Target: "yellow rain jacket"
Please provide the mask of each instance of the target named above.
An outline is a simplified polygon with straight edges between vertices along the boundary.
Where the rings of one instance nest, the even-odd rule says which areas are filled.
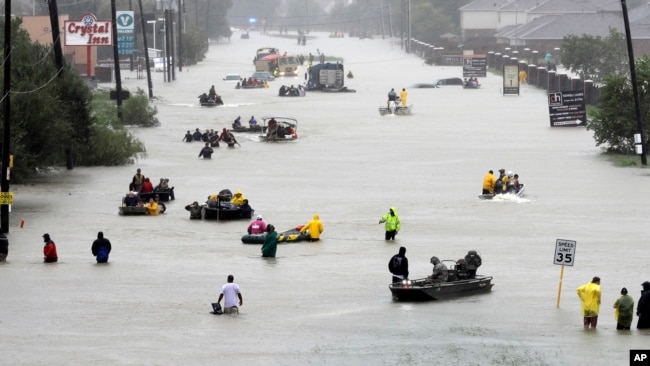
[[[380,223],[386,222],[385,223],[385,230],[388,231],[395,231],[399,232],[399,231],[401,227],[401,222],[397,213],[396,208],[390,206],[390,210],[393,212],[394,216],[389,213],[383,215],[379,222]]]
[[[488,172],[485,176],[483,182],[483,189],[489,191],[490,193],[494,193],[494,189],[496,181],[496,179],[493,174]]]
[[[601,287],[598,283],[591,282],[582,286],[577,289],[577,293],[582,303],[581,310],[584,317],[593,317],[598,316],[599,312],[599,308],[601,300]]]
[[[159,214],[159,210],[158,205],[155,201],[153,202],[146,203],[145,206],[147,209],[149,215],[154,215],[154,216]]]
[[[230,202],[236,205],[239,206],[243,205],[245,199],[246,199],[241,190],[238,189],[233,196]]]
[[[302,233],[308,231],[309,233],[310,238],[315,239],[319,239],[320,235],[323,231],[324,227],[322,223],[319,218],[319,214],[314,214],[313,219],[304,226],[300,231]]]

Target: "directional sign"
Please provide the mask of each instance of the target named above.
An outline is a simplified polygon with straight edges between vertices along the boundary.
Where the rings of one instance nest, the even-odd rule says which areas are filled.
[[[575,259],[576,241],[570,240],[560,239],[556,239],[556,246],[555,251],[554,264],[559,265],[573,266]]]
[[[584,97],[584,91],[578,90],[574,91],[553,92],[548,94],[548,100],[550,121],[551,127],[561,127],[584,126],[587,120]]]
[[[13,192],[0,192],[0,204],[5,205],[13,204]]]

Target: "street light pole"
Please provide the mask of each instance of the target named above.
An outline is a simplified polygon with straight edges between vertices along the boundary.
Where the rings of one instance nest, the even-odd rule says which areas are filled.
[[[157,21],[155,20],[151,20],[147,21],[148,24],[152,24],[153,26],[153,48],[156,49],[156,25]],[[147,51],[148,53],[148,50]]]

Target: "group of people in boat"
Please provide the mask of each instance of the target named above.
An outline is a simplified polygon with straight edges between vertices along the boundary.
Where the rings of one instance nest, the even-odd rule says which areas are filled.
[[[463,82],[463,86],[466,87],[477,87],[480,85],[476,77],[471,77],[468,79],[469,78],[464,78]]]
[[[515,194],[519,193],[523,186],[523,184],[519,182],[519,175],[515,174],[511,171],[507,171],[504,169],[499,169],[499,178],[495,177],[493,171],[491,170],[484,176],[483,183],[482,194],[498,194],[513,193]]]
[[[219,147],[221,142],[225,143],[230,147],[234,147],[234,145],[238,143],[236,139],[229,129],[223,128],[221,133],[217,132],[213,129],[206,129],[203,133],[197,127],[194,133],[192,133],[188,130],[185,135],[182,141],[187,142],[204,142],[205,144],[204,150],[207,146],[205,153],[209,152],[213,147]],[[199,155],[200,158],[203,155]],[[207,156],[208,159],[211,156]]]
[[[454,272],[450,274],[450,269],[436,256],[431,257],[430,261],[433,266],[432,274],[426,279],[430,282],[435,283],[442,283],[450,281],[466,279],[472,279],[476,277],[477,268],[481,266],[482,262],[480,255],[475,250],[470,250],[465,257],[457,260],[454,266]]]
[[[282,85],[279,90],[279,96],[305,96],[306,94],[305,90],[302,85],[298,85],[297,89],[292,85],[289,87]]]
[[[266,80],[259,80],[256,78],[242,78],[241,83],[239,82],[237,83],[236,88],[238,89],[244,87],[261,87],[268,88],[269,86]]]
[[[233,122],[233,129],[237,129],[246,128],[242,126],[241,120],[241,116],[237,116]],[[249,128],[254,129],[259,127],[258,123],[254,116],[252,115],[248,122],[249,126]]]
[[[158,184],[154,186],[149,178],[143,175],[140,168],[138,168],[129,185],[129,192],[123,199],[123,207],[145,207],[149,215],[157,215],[160,213],[164,213],[166,209],[165,205],[161,202],[160,195],[163,194],[168,195],[170,200],[175,200],[174,187],[169,187],[169,178],[161,178]],[[149,197],[145,201],[141,197]]]
[[[297,137],[295,128],[290,126],[286,126],[277,122],[275,118],[271,118],[268,122],[268,127],[266,135],[267,139],[270,140],[283,139],[287,136],[293,136],[293,139]]]
[[[240,189],[236,190],[234,196],[229,189],[225,189],[216,194],[212,194],[208,196],[206,202],[200,205],[197,200],[185,206],[185,209],[190,212],[190,219],[202,219],[202,213],[204,208],[215,209],[223,208],[226,209],[238,209],[239,211],[240,218],[251,218],[253,210],[248,201]]]
[[[221,96],[217,94],[214,85],[212,85],[208,93],[204,93],[199,96],[200,102],[202,104],[210,103],[214,103],[218,105],[222,105],[223,103]]]
[[[398,93],[392,88],[391,89],[388,93],[387,107],[390,108],[391,106],[391,102],[393,103],[395,107],[399,107],[401,101],[401,107],[406,108],[407,106],[407,100],[408,94],[404,87],[400,93],[398,97]]]
[[[426,278],[426,281],[432,283],[440,283],[475,278],[477,270],[482,265],[482,260],[479,254],[474,250],[469,250],[465,257],[455,261],[453,268],[449,268],[436,256],[431,257],[430,261],[433,266],[432,274]],[[388,265],[389,270],[392,274],[392,283],[399,282],[409,279],[408,259],[405,254],[406,252],[406,247],[400,247],[399,252],[390,259]]]

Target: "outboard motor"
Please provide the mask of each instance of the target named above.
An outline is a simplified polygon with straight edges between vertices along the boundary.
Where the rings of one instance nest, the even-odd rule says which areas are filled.
[[[218,202],[219,200],[221,206],[229,206],[230,202],[232,199],[232,192],[228,189],[222,189],[218,194]]]

